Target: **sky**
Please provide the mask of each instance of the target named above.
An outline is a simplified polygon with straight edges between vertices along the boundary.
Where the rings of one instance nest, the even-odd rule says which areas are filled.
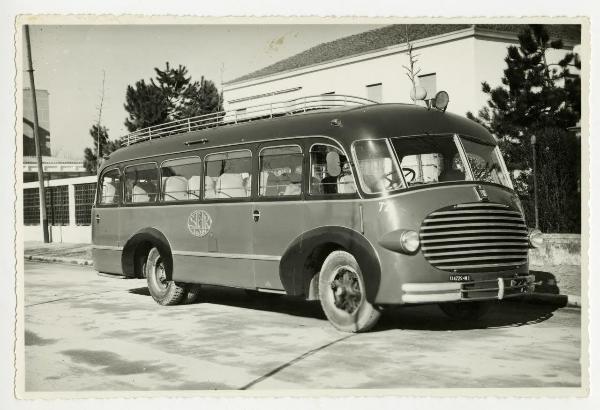
[[[115,139],[127,133],[123,123],[127,115],[123,107],[127,86],[141,79],[148,79],[154,76],[154,67],[164,67],[167,60],[172,67],[181,64],[187,67],[192,80],[199,80],[202,75],[216,83],[220,89],[221,79],[226,82],[293,55],[318,44],[378,27],[373,25],[263,25],[96,25],[30,26],[31,44],[36,88],[49,90],[51,148],[52,155],[76,159],[82,158],[84,148],[93,144],[88,129],[97,122],[102,89],[103,70],[105,74],[104,100],[102,114],[102,124],[108,128],[110,138]],[[30,87],[29,79],[24,71],[23,86]]]

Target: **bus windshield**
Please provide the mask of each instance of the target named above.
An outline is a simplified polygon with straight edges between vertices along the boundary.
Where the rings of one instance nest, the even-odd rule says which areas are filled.
[[[380,193],[418,185],[471,180],[498,184],[513,188],[506,172],[497,146],[480,142],[463,136],[447,135],[425,135],[412,137],[399,137],[388,139],[359,141],[354,145],[360,179],[366,193]],[[390,146],[396,154],[399,164],[390,151]]]

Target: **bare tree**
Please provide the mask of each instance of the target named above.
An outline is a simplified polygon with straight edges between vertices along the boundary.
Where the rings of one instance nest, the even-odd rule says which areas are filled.
[[[406,34],[407,54],[409,58],[409,66],[404,65],[402,66],[406,71],[405,73],[411,82],[412,88],[411,98],[416,105],[416,87],[417,89],[416,79],[421,70],[422,69],[417,67],[418,59],[418,54],[413,54],[413,46],[410,40],[408,26],[406,26]]]

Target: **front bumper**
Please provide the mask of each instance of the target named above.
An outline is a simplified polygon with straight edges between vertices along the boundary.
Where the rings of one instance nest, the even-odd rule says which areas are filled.
[[[517,275],[517,276],[466,282],[419,283],[406,283],[402,285],[402,303],[430,303],[460,301],[492,300],[496,299],[500,300],[512,297],[522,296],[533,292],[535,279],[534,275]]]

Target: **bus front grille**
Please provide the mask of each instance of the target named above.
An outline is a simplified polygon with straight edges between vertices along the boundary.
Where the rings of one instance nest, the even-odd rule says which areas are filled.
[[[528,245],[527,228],[520,212],[512,210],[506,205],[491,203],[466,203],[452,206],[435,211],[428,215],[421,225],[420,234],[421,248],[426,259],[435,267],[442,270],[453,272],[490,272],[507,270],[527,263],[528,253]]]

